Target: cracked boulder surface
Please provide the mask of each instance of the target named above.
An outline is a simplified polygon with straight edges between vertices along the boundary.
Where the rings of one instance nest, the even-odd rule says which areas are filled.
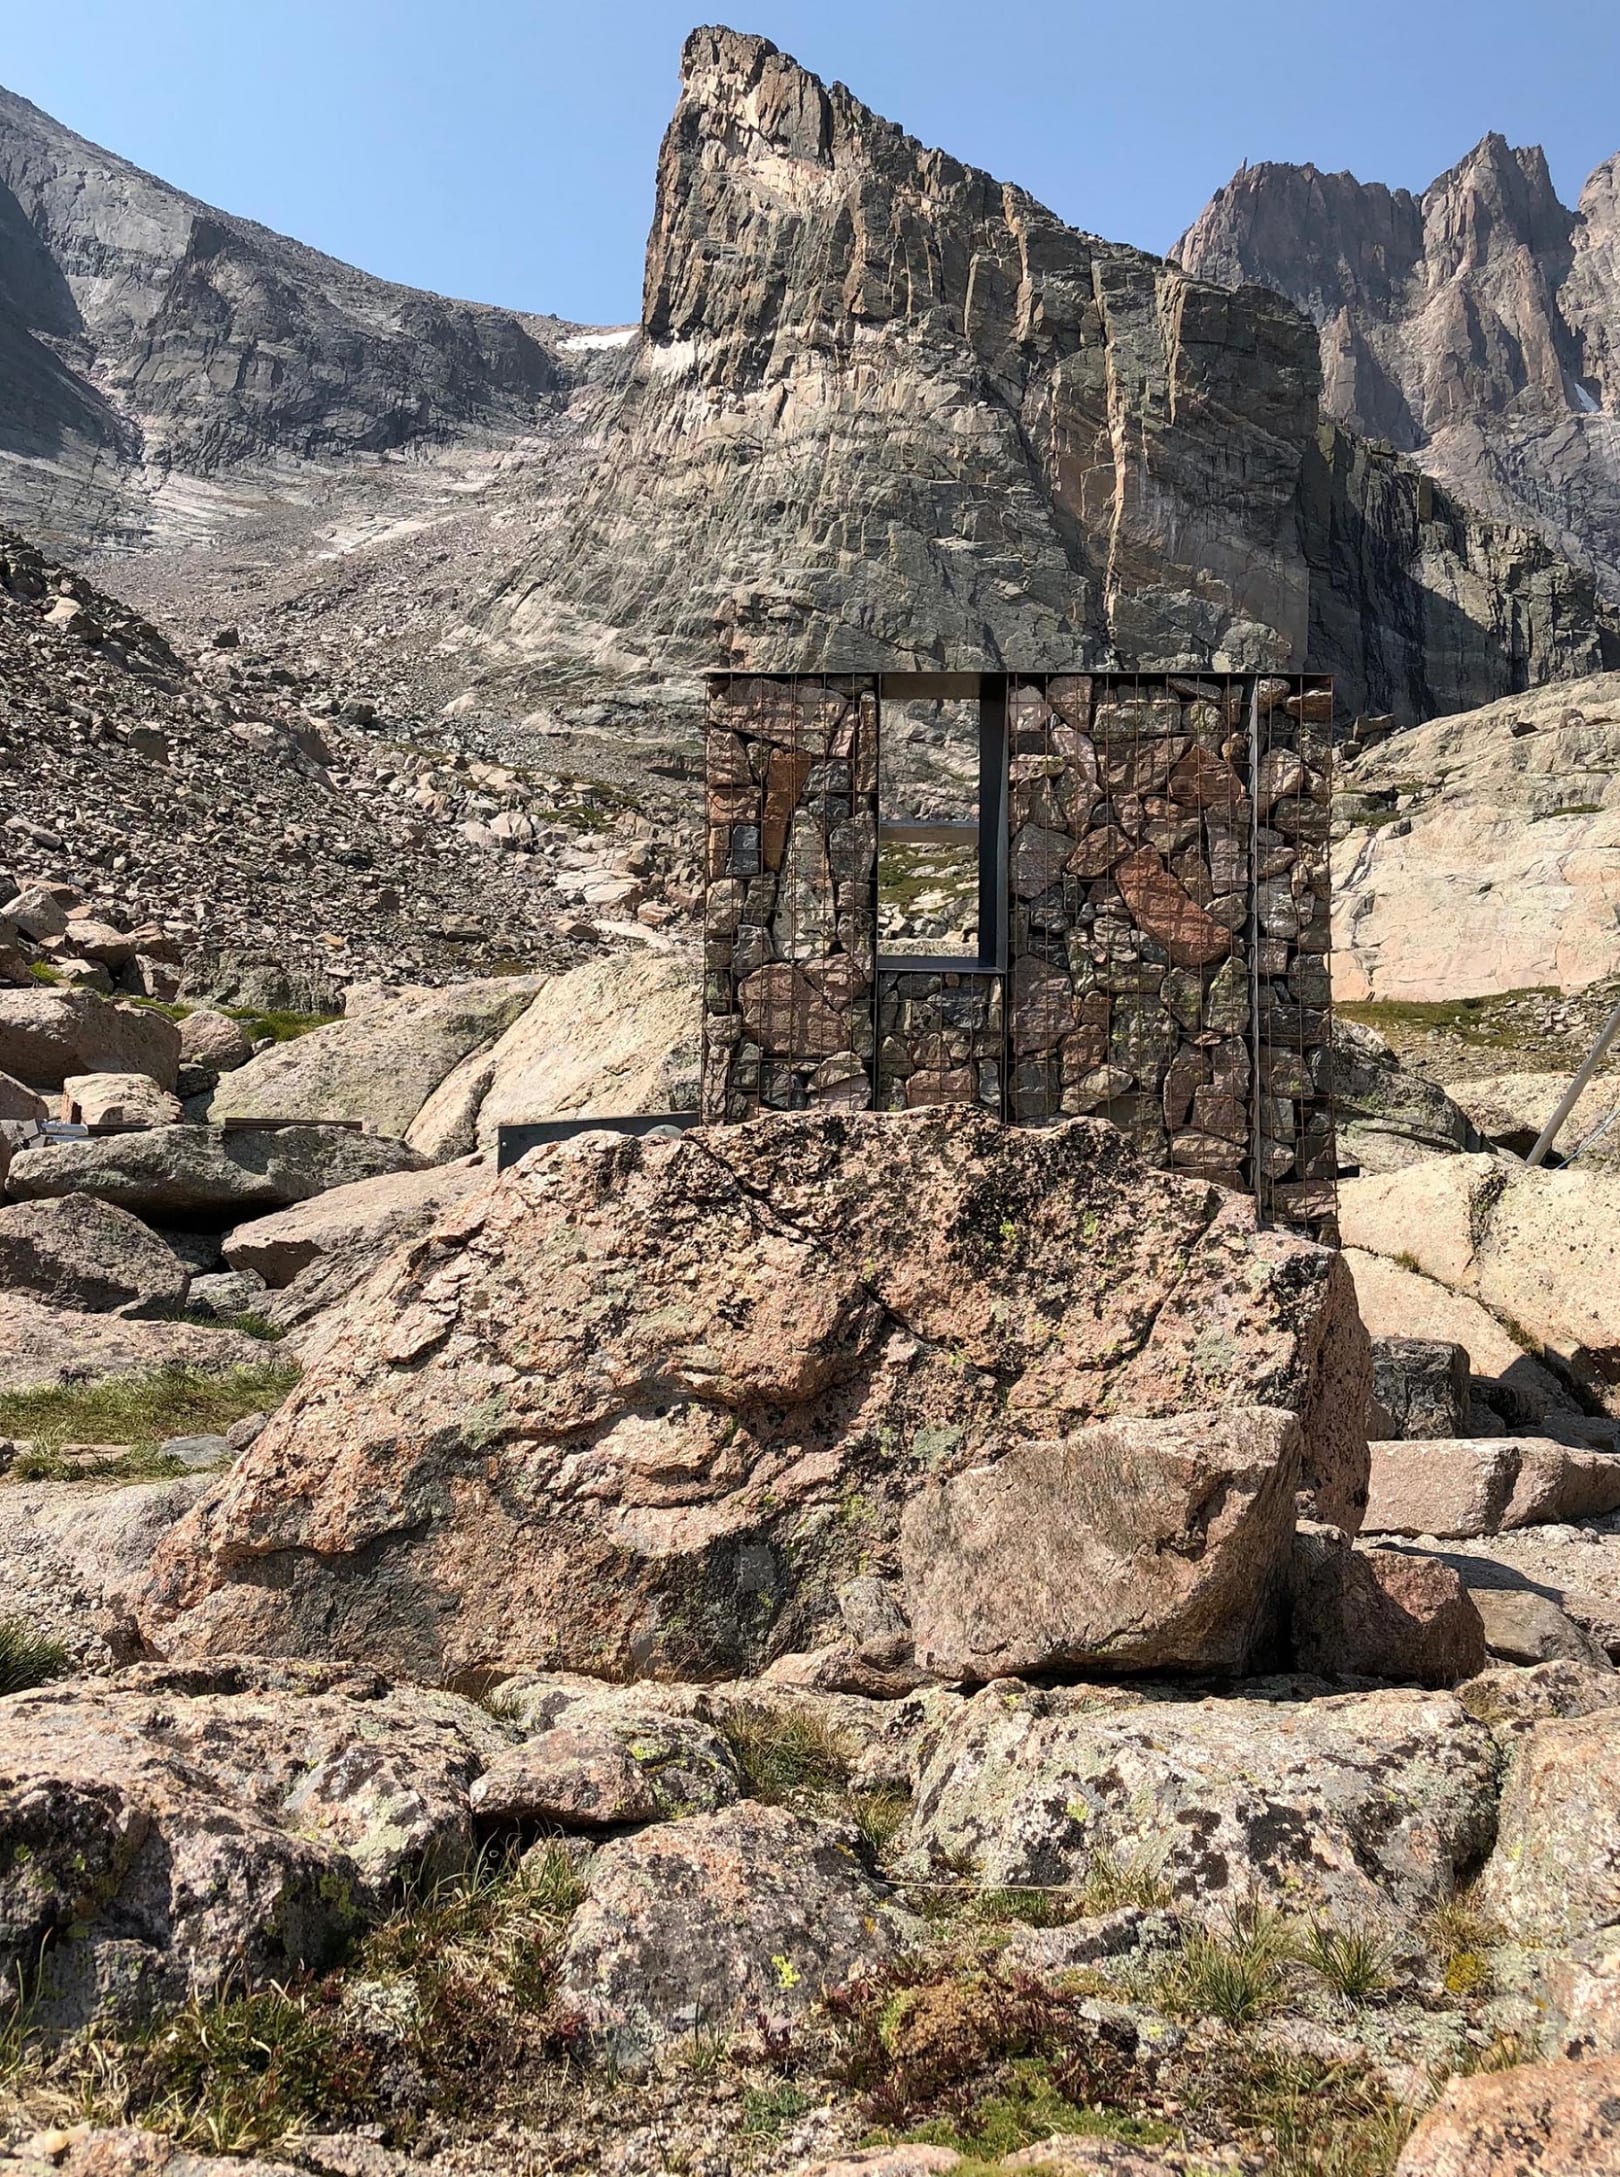
[[[1253,1227],[1252,1204],[1203,1183],[1150,1173],[1113,1129],[1092,1120],[1021,1131],[959,1106],[903,1115],[814,1112],[655,1140],[588,1134],[538,1151],[415,1243],[345,1304],[302,1384],[247,1453],[160,1547],[139,1609],[143,1633],[164,1654],[340,1655],[430,1678],[489,1668],[571,1669],[612,1676],[719,1678],[838,1638],[838,1590],[857,1575],[896,1575],[901,1511],[926,1480],[947,1480],[1100,1420],[1263,1406],[1297,1417],[1299,1480],[1320,1516],[1354,1528],[1365,1500],[1368,1351],[1346,1272],[1329,1250]]]

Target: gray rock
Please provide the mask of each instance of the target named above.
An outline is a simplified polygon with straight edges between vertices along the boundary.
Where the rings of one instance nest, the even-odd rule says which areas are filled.
[[[1283,1681],[1204,1701],[1097,1687],[1044,1692],[1016,1684],[989,1687],[959,1709],[924,1744],[906,1865],[972,1867],[983,1886],[1075,1884],[1108,1866],[1156,1877],[1185,1910],[1212,1923],[1249,1898],[1394,1933],[1469,1875],[1493,1835],[1499,1756],[1491,1734],[1448,1693],[1393,1690],[1298,1698]]]
[[[863,1868],[844,1829],[782,1808],[746,1801],[714,1813],[654,1827],[606,1846],[590,1864],[587,1895],[572,1924],[562,1962],[560,1994],[624,2062],[643,2063],[667,2040],[698,2029],[723,2032],[743,2020],[787,2026],[801,2018],[826,1993],[893,1960],[920,1931]]]
[[[714,1811],[739,1799],[743,1785],[733,1754],[713,1727],[695,1719],[645,1715],[616,1727],[609,1722],[562,1723],[498,1757],[472,1788],[472,1802],[481,1819],[543,1824],[573,1830],[593,1830]]]
[[[164,1441],[159,1447],[160,1455],[189,1470],[209,1470],[228,1462],[235,1454],[235,1449],[227,1436],[218,1433],[175,1437]]]
[[[335,1956],[360,1913],[406,1874],[464,1863],[474,1848],[468,1786],[507,1742],[502,1729],[469,1701],[332,1670],[242,1661],[207,1671],[138,1666],[109,1680],[80,1680],[11,1698],[0,1753],[0,1955],[8,1972],[44,1961],[39,2005],[42,2022],[72,2025],[112,2009],[279,1978]],[[75,1941],[51,1943],[72,1925]]]
[[[395,1248],[423,1231],[493,1177],[490,1166],[477,1159],[451,1165],[385,1172],[340,1186],[285,1210],[237,1226],[226,1239],[223,1251],[233,1271],[252,1274],[266,1287],[284,1288],[319,1263],[328,1273],[322,1284],[329,1300],[352,1288]]]
[[[0,1210],[0,1286],[55,1306],[136,1317],[171,1313],[185,1304],[189,1280],[185,1268],[161,1239],[129,1212],[84,1195],[70,1195],[59,1199],[22,1202]]]
[[[265,1280],[254,1272],[244,1270],[210,1274],[192,1279],[187,1298],[189,1312],[225,1318],[262,1311],[268,1291]]]
[[[252,1045],[242,1024],[224,1013],[208,1008],[199,1008],[186,1014],[179,1024],[182,1063],[216,1076],[245,1065],[252,1056]]]
[[[1550,1599],[1533,1591],[1480,1587],[1468,1591],[1482,1622],[1487,1650],[1495,1658],[1526,1665],[1565,1659],[1610,1671],[1609,1659],[1595,1641]]]
[[[1465,1348],[1451,1341],[1410,1337],[1377,1337],[1371,1340],[1375,1390],[1369,1411],[1368,1432],[1370,1441],[1462,1437],[1468,1433],[1471,1360]]]
[[[13,1196],[26,1200],[85,1193],[151,1218],[216,1216],[222,1222],[237,1211],[283,1207],[362,1178],[421,1169],[424,1160],[400,1142],[336,1127],[307,1126],[264,1130],[174,1126],[126,1136],[55,1143],[16,1155],[7,1182]]]
[[[45,1099],[22,1082],[0,1071],[0,1122],[19,1122],[42,1125],[50,1113]]]

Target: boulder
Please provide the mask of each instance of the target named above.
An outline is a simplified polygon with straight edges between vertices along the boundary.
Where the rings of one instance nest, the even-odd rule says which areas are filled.
[[[1486,1650],[1482,1622],[1458,1572],[1437,1560],[1414,1552],[1350,1545],[1337,1530],[1302,1524],[1295,1538],[1289,1585],[1294,1660],[1299,1669],[1329,1675],[1365,1676],[1435,1686],[1452,1686],[1485,1668]]]
[[[255,1118],[276,1120],[359,1119],[380,1135],[404,1138],[427,1098],[467,1055],[495,1041],[532,1001],[541,983],[534,977],[498,977],[434,987],[358,986],[349,990],[344,1018],[273,1046],[229,1073],[216,1090],[208,1110],[211,1120]]]
[[[590,962],[545,984],[497,1043],[468,1056],[425,1102],[407,1134],[410,1143],[437,1160],[461,1156],[478,1147],[493,1148],[501,1124],[591,1114],[618,1115],[696,1107],[697,1029],[700,1001],[696,967],[688,958],[654,953],[621,955]]]
[[[185,1268],[158,1236],[127,1212],[85,1196],[70,1196],[55,1200],[24,1202],[0,1209],[0,1287],[61,1307],[149,1317],[177,1310],[185,1303],[189,1279]]]
[[[479,1159],[447,1166],[388,1172],[346,1184],[235,1228],[225,1241],[224,1254],[233,1271],[254,1273],[273,1289],[286,1286],[312,1265],[343,1255],[351,1274],[330,1296],[334,1299],[366,1275],[394,1248],[424,1231],[493,1175]]]
[[[1611,1452],[1579,1449],[1553,1439],[1524,1438],[1517,1441],[1519,1463],[1512,1496],[1501,1523],[1506,1528],[1601,1519],[1620,1509],[1620,1458]]]
[[[111,2012],[286,1976],[334,1956],[367,1906],[381,1902],[398,1877],[462,1865],[474,1847],[467,1788],[508,1742],[507,1733],[473,1703],[340,1670],[239,1662],[206,1670],[135,1666],[108,1679],[72,1681],[8,1699],[0,1759],[0,1958],[8,1976],[40,1966],[39,2022],[69,2025]]]
[[[224,1318],[246,1314],[262,1314],[267,1304],[269,1289],[257,1273],[243,1272],[211,1273],[193,1277],[187,1294],[187,1307],[189,1313]]]
[[[472,1788],[471,1801],[481,1819],[587,1831],[708,1812],[738,1800],[742,1786],[734,1755],[711,1725],[690,1718],[640,1716],[621,1723],[563,1723],[500,1755]]]
[[[1396,2164],[1396,2177],[1534,2177],[1596,2177],[1620,2167],[1620,2055],[1575,2062],[1537,2063],[1453,2080],[1414,2131]]]
[[[799,2021],[825,1994],[888,1964],[922,1932],[863,1867],[854,1849],[853,1831],[782,1808],[746,1801],[714,1813],[654,1827],[605,1846],[589,1866],[587,1894],[573,1921],[560,1967],[559,2001],[576,2012],[621,2062],[643,2063],[667,2040],[701,2028],[722,2034],[740,2024],[779,2029]]]
[[[49,1115],[49,1106],[45,1098],[9,1074],[0,1072],[0,1123],[9,1122],[42,1125]]]
[[[1512,1072],[1448,1083],[1448,1091],[1486,1139],[1522,1155],[1528,1153],[1570,1086],[1570,1072]],[[1612,1073],[1601,1072],[1582,1093],[1560,1131],[1555,1146],[1557,1153],[1567,1154],[1613,1112],[1619,1085]],[[1617,1145],[1612,1134],[1595,1143],[1587,1154],[1600,1162],[1613,1159]]]
[[[1467,1349],[1451,1340],[1380,1336],[1371,1340],[1374,1384],[1372,1405],[1369,1410],[1368,1433],[1371,1440],[1405,1440],[1460,1437],[1468,1433],[1471,1362]]]
[[[1587,1715],[1541,1720],[1519,1741],[1502,1794],[1495,1847],[1480,1879],[1478,1902],[1523,1944],[1562,1946],[1620,1924],[1620,1711],[1602,1708]]]
[[[34,987],[0,990],[0,1070],[34,1089],[57,1090],[69,1076],[101,1071],[144,1074],[166,1091],[174,1088],[180,1058],[180,1035],[175,1025],[157,1011],[112,1002],[90,991]]]
[[[83,1193],[149,1218],[226,1222],[245,1211],[284,1207],[362,1178],[421,1169],[423,1160],[401,1142],[328,1125],[260,1130],[185,1125],[156,1128],[138,1134],[56,1142],[17,1153],[7,1181],[10,1194],[25,1201]]]
[[[901,1517],[900,1554],[917,1663],[945,1678],[973,1681],[1049,1670],[1084,1675],[1165,1669],[1243,1671],[1272,1627],[1275,1589],[1293,1538],[1299,1424],[1291,1414],[1265,1409],[1230,1409],[1209,1414],[1091,1424],[1056,1442],[1031,1444],[949,1478],[926,1477]]]
[[[1469,1875],[1492,1840],[1499,1757],[1492,1735],[1448,1693],[1400,1689],[1296,1698],[1283,1680],[1195,1701],[1120,1687],[1039,1690],[1012,1681],[988,1687],[947,1717],[925,1740],[905,1864],[920,1873],[969,1866],[982,1886],[1083,1884],[1107,1867],[1155,1876],[1185,1910],[1216,1925],[1250,1899],[1395,1934]]]
[[[1460,1346],[1468,1353],[1472,1371],[1469,1427],[1481,1405],[1497,1413],[1510,1428],[1548,1428],[1555,1423],[1561,1433],[1589,1425],[1558,1375],[1536,1356],[1485,1305],[1392,1258],[1346,1245],[1342,1255],[1354,1281],[1359,1311],[1374,1343],[1400,1336]]]
[[[147,1374],[172,1367],[216,1375],[265,1364],[270,1352],[263,1343],[234,1330],[161,1319],[148,1320],[59,1309],[22,1294],[0,1291],[0,1393],[88,1385],[108,1378]]]
[[[1357,1519],[1365,1491],[1366,1346],[1337,1257],[1289,1234],[1256,1233],[1248,1200],[1148,1170],[1104,1122],[1017,1129],[961,1106],[908,1114],[805,1113],[651,1140],[591,1133],[533,1154],[405,1249],[334,1317],[297,1393],[155,1569],[148,1624],[167,1651],[350,1652],[429,1676],[469,1667],[579,1669],[609,1675],[724,1677],[839,1637],[838,1591],[855,1573],[895,1574],[902,1506],[928,1477],[950,1478],[1108,1415],[1162,1416],[1269,1405],[1298,1417],[1301,1483]]]
[[[252,1044],[243,1025],[223,1012],[208,1008],[198,1008],[186,1014],[179,1023],[181,1060],[183,1064],[200,1068],[217,1075],[242,1067],[253,1057]]]
[[[1367,1172],[1397,1171],[1438,1151],[1479,1151],[1485,1144],[1468,1116],[1440,1085],[1402,1067],[1387,1043],[1372,1030],[1342,1017],[1334,1021],[1330,1062],[1341,1158]]]
[[[129,1583],[145,1572],[158,1537],[195,1503],[206,1485],[199,1479],[187,1477],[168,1481],[115,1485],[90,1479],[67,1482],[7,1482],[0,1489],[0,1587],[5,1595],[4,1612],[38,1635],[62,1646],[78,1665],[92,1667],[135,1660],[140,1650],[128,1603]]]
[[[1371,1465],[1365,1531],[1371,1534],[1447,1537],[1467,1537],[1495,1533],[1503,1523],[1520,1469],[1519,1447],[1510,1440],[1489,1438],[1375,1443],[1370,1448]]]
[[[1468,1593],[1481,1619],[1488,1654],[1523,1666],[1557,1660],[1576,1661],[1614,1674],[1601,1647],[1552,1601],[1532,1590],[1473,1588]]]
[[[142,1074],[105,1072],[69,1076],[63,1083],[60,1116],[67,1122],[92,1126],[158,1126],[178,1123],[183,1115],[180,1099]]]
[[[1478,1301],[1569,1360],[1620,1354],[1620,1282],[1613,1274],[1620,1237],[1620,1173],[1574,1168],[1562,1170],[1529,1169],[1490,1155],[1438,1157],[1398,1173],[1349,1181],[1340,1187],[1340,1223],[1344,1244],[1412,1262],[1419,1271]]]

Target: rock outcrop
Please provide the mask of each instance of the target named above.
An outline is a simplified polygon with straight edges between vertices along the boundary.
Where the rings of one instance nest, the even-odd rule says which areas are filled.
[[[1540,147],[1512,148],[1494,132],[1420,195],[1313,167],[1271,163],[1244,168],[1209,204],[1173,252],[1191,273],[1236,287],[1258,284],[1284,294],[1308,312],[1320,333],[1325,410],[1358,433],[1422,457],[1423,468],[1484,513],[1545,535],[1558,549],[1594,567],[1612,599],[1620,600],[1620,458],[1614,425],[1620,413],[1620,158],[1594,170],[1573,213],[1559,201]]]
[[[1147,1173],[1112,1128],[1086,1120],[1043,1131],[1009,1128],[960,1106],[901,1116],[813,1113],[655,1140],[589,1135],[537,1152],[409,1248],[330,1324],[302,1387],[158,1559],[145,1622],[166,1652],[333,1653],[389,1661],[424,1675],[493,1664],[712,1677],[818,1644],[840,1628],[836,1590],[855,1573],[897,1573],[899,1514],[914,1491],[1101,1419],[1270,1406],[1298,1419],[1298,1482],[1326,1517],[1354,1527],[1365,1495],[1368,1353],[1338,1258],[1302,1240],[1253,1230],[1251,1205],[1205,1184]],[[1286,1433],[1254,1464],[1260,1506],[1246,1593],[1288,1534],[1272,1498],[1294,1461]],[[1170,1457],[1160,1507],[1188,1550],[1245,1551],[1250,1538],[1174,1493]]]
[[[1071,231],[1025,193],[924,147],[758,39],[706,28],[686,43],[681,97],[663,147],[638,349],[597,469],[486,623],[503,647],[619,656],[644,641],[649,562],[659,568],[660,636],[680,653],[765,670],[1024,664],[1034,668],[1309,664],[1338,674],[1343,704],[1410,720],[1602,665],[1594,586],[1536,537],[1493,527],[1337,427],[1318,428],[1319,368],[1310,321],[1251,286],[1229,294],[1166,263]]]
[[[1391,737],[1344,764],[1335,794],[1334,909],[1334,993],[1342,999],[1445,1000],[1550,985],[1574,990],[1615,973],[1615,914],[1620,905],[1620,675],[1607,673],[1568,685],[1531,691]]]

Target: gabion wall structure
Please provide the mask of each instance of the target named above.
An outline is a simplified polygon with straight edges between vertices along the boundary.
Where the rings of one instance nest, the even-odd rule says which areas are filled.
[[[975,1101],[1020,1124],[1098,1114],[1122,1128],[1151,1162],[1255,1193],[1265,1218],[1331,1235],[1337,1162],[1328,1074],[1331,684],[1315,677],[1029,676],[987,676],[1005,746],[1004,799],[980,844],[1000,908],[977,960],[883,959],[876,948],[882,683],[876,678],[726,676],[711,683],[703,1116],[712,1122],[830,1101],[903,1109],[941,1101]]]

